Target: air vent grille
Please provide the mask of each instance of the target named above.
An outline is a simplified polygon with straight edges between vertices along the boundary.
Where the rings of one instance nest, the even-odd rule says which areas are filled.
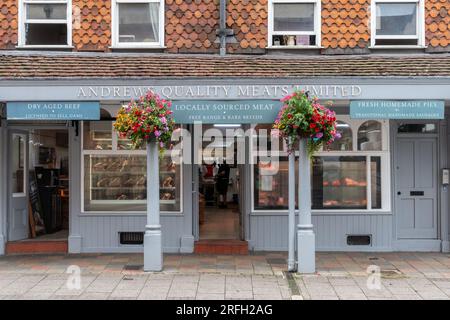
[[[123,245],[141,245],[143,244],[144,232],[119,232],[120,244]]]
[[[367,246],[371,245],[371,240],[372,236],[370,235],[348,235],[347,238],[347,245],[352,246]]]

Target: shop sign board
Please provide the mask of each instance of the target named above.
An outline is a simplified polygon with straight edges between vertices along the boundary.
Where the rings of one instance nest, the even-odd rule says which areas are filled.
[[[350,117],[354,119],[444,119],[444,112],[445,106],[444,101],[434,100],[356,100],[350,102]]]
[[[191,123],[198,122],[220,124],[266,123],[273,123],[278,113],[282,106],[282,102],[278,100],[184,100],[172,101],[172,109],[175,121],[178,123]]]
[[[7,102],[7,119],[10,120],[100,120],[100,106],[99,102],[95,102],[89,101],[90,102],[64,101],[51,102]]]

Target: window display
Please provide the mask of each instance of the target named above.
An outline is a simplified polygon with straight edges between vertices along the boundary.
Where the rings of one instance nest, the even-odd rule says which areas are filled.
[[[312,196],[313,194],[312,205],[312,209],[366,209],[367,205],[367,196],[366,157],[314,157],[313,162]]]
[[[99,122],[84,123],[84,211],[129,211],[133,212],[146,210],[146,150],[133,150],[129,140],[113,136],[112,122]],[[181,166],[172,161],[171,152],[166,152],[160,159],[160,211],[181,211]],[[98,144],[105,147],[111,145],[111,151],[97,148]],[[121,150],[127,150],[126,154]]]
[[[258,159],[257,165],[254,166],[254,182],[255,186],[254,191],[254,200],[255,198],[254,208],[257,210],[265,209],[267,210],[288,209],[288,181],[289,177],[288,168],[288,161],[287,157],[280,158],[278,163],[275,161],[269,161]],[[298,163],[296,160],[296,176],[298,169]],[[298,188],[296,179],[296,190]]]
[[[338,129],[343,137],[330,145],[329,151],[318,152],[313,158],[312,163],[311,181],[312,193],[312,209],[319,210],[386,210],[389,204],[388,193],[381,190],[389,188],[389,179],[382,179],[382,172],[389,163],[389,155],[387,150],[383,150],[383,141],[387,136],[388,122],[352,120],[344,116],[342,120],[338,120]],[[254,210],[288,210],[288,153],[280,150],[279,164],[277,164],[275,156],[269,145],[268,153],[269,157],[260,156],[254,167],[253,172],[254,190]],[[254,150],[260,151],[261,143],[265,141],[254,135],[252,141]],[[295,177],[298,173],[298,155],[296,151]],[[259,125],[255,128],[265,128],[265,126]],[[296,198],[298,187],[296,178]]]
[[[381,123],[377,121],[367,121],[360,125],[358,132],[358,150],[367,151],[377,150],[381,150],[382,146],[381,135]]]

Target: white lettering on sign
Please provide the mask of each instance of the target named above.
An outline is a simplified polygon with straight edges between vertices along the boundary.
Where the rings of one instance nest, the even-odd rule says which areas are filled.
[[[197,98],[214,99],[220,99],[225,98],[234,99],[243,98],[278,99],[298,89],[308,91],[314,96],[321,98],[352,98],[359,97],[363,91],[359,85],[203,85],[205,86],[196,85],[194,86],[91,86],[79,87],[77,91],[77,97],[81,99],[83,98],[118,99],[129,100],[144,95],[147,91],[151,90],[159,94],[166,99],[193,99]]]

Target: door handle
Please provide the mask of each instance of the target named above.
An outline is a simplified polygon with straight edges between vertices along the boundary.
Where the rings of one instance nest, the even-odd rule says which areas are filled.
[[[398,190],[397,195],[401,195],[401,192],[399,191]]]

